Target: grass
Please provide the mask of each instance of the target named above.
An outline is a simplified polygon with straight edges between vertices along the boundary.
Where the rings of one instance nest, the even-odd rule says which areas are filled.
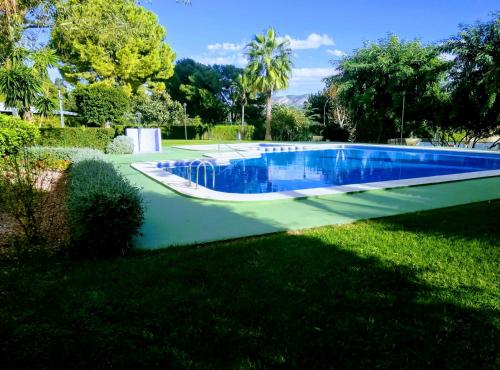
[[[246,143],[253,142],[251,141],[228,140],[162,140],[162,145],[165,147],[177,146],[182,145],[199,145],[222,144],[227,144]],[[263,141],[259,141],[257,142],[261,142]]]
[[[301,369],[341,368],[413,368],[486,369],[498,366],[500,295],[498,220],[500,201],[490,202],[291,233],[286,233],[203,246],[182,247],[106,261],[52,261],[30,265],[6,266],[0,272],[0,355],[4,368],[48,367],[53,368],[169,368],[222,369],[294,368]]]

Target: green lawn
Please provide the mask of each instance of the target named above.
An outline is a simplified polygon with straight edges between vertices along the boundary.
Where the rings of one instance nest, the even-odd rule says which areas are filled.
[[[200,145],[221,144],[247,143],[251,142],[253,141],[250,141],[228,140],[162,140],[162,143],[163,147],[167,147],[183,145]],[[257,142],[261,142],[263,141],[259,141]]]
[[[4,368],[145,368],[244,369],[277,368],[317,369],[326,368],[414,368],[485,369],[498,367],[500,295],[499,201],[490,202],[361,222],[349,225],[319,228],[297,233],[286,233],[203,246],[181,247],[105,261],[72,262],[61,260],[5,267],[0,272],[0,359]]]

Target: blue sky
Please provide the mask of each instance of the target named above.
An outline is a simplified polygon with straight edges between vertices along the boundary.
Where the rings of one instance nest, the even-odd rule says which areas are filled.
[[[192,0],[192,6],[179,5],[173,0],[148,0],[145,6],[158,15],[160,23],[167,28],[167,41],[173,48],[179,58],[189,57],[204,63],[234,64],[240,66],[244,64],[242,46],[256,33],[261,32],[270,26],[274,26],[281,36],[290,38],[294,51],[294,72],[289,89],[279,94],[299,94],[316,92],[323,87],[321,79],[333,72],[332,60],[363,45],[363,41],[374,41],[393,33],[407,40],[418,38],[425,43],[436,42],[456,33],[459,22],[469,24],[479,20],[487,20],[492,12],[500,9],[498,1],[482,0],[370,0],[308,0],[304,1],[290,0]]]

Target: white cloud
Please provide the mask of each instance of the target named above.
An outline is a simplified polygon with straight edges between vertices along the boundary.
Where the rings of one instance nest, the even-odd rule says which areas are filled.
[[[338,73],[338,71],[334,68],[293,68],[292,74],[289,85],[289,89],[282,93],[293,94],[299,94],[314,93],[323,89],[325,85],[323,81],[324,78],[329,77]]]
[[[456,59],[456,55],[451,53],[441,53],[438,57],[444,61],[448,61],[446,62],[452,61]]]
[[[239,51],[243,50],[246,44],[244,43],[238,44],[223,42],[225,43],[221,43],[209,44],[207,47],[209,51]]]
[[[300,80],[301,79],[320,79],[331,76],[339,72],[334,68],[294,68],[292,71],[292,79]]]
[[[346,55],[347,54],[343,51],[338,49],[328,49],[326,53],[336,57],[342,57]]]
[[[209,65],[213,64],[226,65],[231,64],[239,67],[243,67],[247,65],[247,60],[245,56],[241,53],[238,53],[230,55],[206,55],[192,58],[203,64],[207,64]]]
[[[283,38],[290,42],[290,46],[293,50],[316,49],[322,46],[333,46],[335,43],[331,37],[326,34],[321,35],[316,33],[311,33],[307,38],[302,40],[300,39],[295,39],[288,35]]]

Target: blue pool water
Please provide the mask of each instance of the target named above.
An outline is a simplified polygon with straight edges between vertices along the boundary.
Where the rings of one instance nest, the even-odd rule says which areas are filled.
[[[342,149],[317,150],[288,152],[275,152],[263,153],[261,158],[231,160],[229,165],[215,165],[215,188],[211,187],[214,174],[211,168],[207,169],[207,187],[218,191],[232,193],[261,193],[276,192],[323,187],[424,177],[490,170],[500,170],[500,155],[492,153],[469,153],[448,151],[388,148],[355,146]],[[188,180],[189,172],[186,165],[168,167],[164,169]],[[200,169],[199,185],[205,185],[204,170]],[[193,182],[197,174],[194,169],[191,174]]]

